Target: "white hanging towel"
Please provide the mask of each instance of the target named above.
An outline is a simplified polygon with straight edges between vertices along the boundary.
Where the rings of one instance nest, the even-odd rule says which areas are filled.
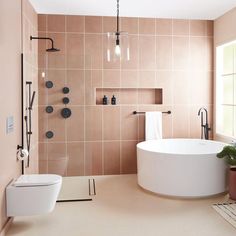
[[[162,112],[146,112],[145,115],[145,139],[147,140],[151,140],[162,139]]]

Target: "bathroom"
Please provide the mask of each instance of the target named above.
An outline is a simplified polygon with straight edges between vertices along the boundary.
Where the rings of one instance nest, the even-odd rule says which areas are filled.
[[[217,85],[217,47],[235,41],[236,31],[233,23],[236,18],[236,4],[235,0],[219,1],[209,1],[208,5],[194,1],[179,0],[153,3],[149,0],[138,2],[119,0],[119,31],[128,33],[129,60],[109,61],[108,56],[109,43],[107,33],[117,31],[117,1],[102,0],[100,4],[95,1],[78,1],[0,0],[0,30],[2,37],[0,44],[2,77],[1,82],[1,126],[0,193],[1,210],[0,219],[0,235],[109,235],[144,235],[169,235],[178,231],[182,235],[234,235],[236,230],[213,210],[212,204],[227,201],[228,194],[202,199],[175,199],[164,197],[145,191],[137,185],[137,144],[145,140],[145,112],[162,112],[162,139],[201,139],[201,117],[197,113],[202,106],[208,110],[209,139],[230,143],[235,136],[228,123],[233,123],[233,109],[226,109],[222,124],[219,124],[222,110],[217,107],[221,103]],[[12,218],[7,216],[6,207],[6,188],[14,178],[18,178],[22,174],[55,174],[70,179],[82,180],[94,177],[96,184],[96,194],[91,201],[67,202],[58,202],[53,212],[45,215]],[[17,145],[30,149],[29,159],[23,162],[16,160]],[[60,51],[45,51],[53,46]],[[52,38],[54,44],[48,39],[35,38]],[[231,83],[226,89],[233,87]],[[31,106],[34,91],[35,95]],[[107,99],[104,103],[104,94]],[[173,227],[169,227],[169,221]]]

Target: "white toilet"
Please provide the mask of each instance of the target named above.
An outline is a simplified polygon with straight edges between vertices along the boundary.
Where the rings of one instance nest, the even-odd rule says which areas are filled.
[[[7,212],[7,217],[18,216],[23,216],[38,215],[50,212],[54,209],[57,198],[61,187],[62,181],[62,177],[58,175],[48,174],[36,174],[34,175],[21,175],[18,179],[14,180],[7,186],[6,190]]]

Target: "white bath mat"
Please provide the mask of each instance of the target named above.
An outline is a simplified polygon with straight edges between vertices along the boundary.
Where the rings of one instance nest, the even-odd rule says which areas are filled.
[[[236,202],[232,203],[223,203],[213,204],[212,206],[222,217],[236,228]]]
[[[59,194],[57,202],[63,202],[82,201],[90,201],[95,194],[96,196],[95,180],[92,178],[82,176],[80,177],[63,177],[61,190]]]

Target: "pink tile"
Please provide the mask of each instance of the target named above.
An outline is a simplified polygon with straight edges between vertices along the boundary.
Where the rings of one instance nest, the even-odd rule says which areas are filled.
[[[156,34],[159,35],[172,35],[172,20],[170,19],[156,19]]]
[[[120,140],[120,107],[118,106],[103,106],[103,134],[104,140]]]
[[[190,66],[192,70],[205,70],[206,68],[206,41],[205,37],[191,37],[190,40]]]
[[[191,94],[190,87],[191,82],[192,84],[191,77],[191,73],[189,73],[186,71],[173,71],[173,76],[172,74],[173,82],[173,104],[188,104],[190,103],[190,99],[189,99]]]
[[[85,16],[85,32],[88,33],[102,33],[102,17],[98,16]]]
[[[137,104],[138,102],[138,90],[136,89],[123,89],[121,90],[120,91],[120,104]]]
[[[67,145],[68,151],[68,157],[67,174],[69,176],[79,176],[84,175],[84,143],[80,142],[74,142],[72,143],[68,143]]]
[[[108,175],[111,174],[120,174],[120,142],[118,141],[116,142],[103,142],[104,150],[104,174]]]
[[[135,70],[122,70],[121,73],[121,87],[132,88],[137,88],[138,86],[138,72]]]
[[[149,34],[154,35],[155,33],[155,18],[139,18],[139,34]]]
[[[139,71],[139,88],[151,88],[155,87],[156,83],[156,76],[155,71]]]
[[[156,77],[157,75],[157,79],[156,86],[158,88],[162,88],[163,90],[162,96],[162,101],[164,105],[171,105],[173,102],[173,89],[174,91],[173,82],[173,78],[174,77],[173,73],[170,71],[158,71]],[[172,74],[173,76],[172,78]]]
[[[130,17],[122,17],[121,20],[121,31],[125,31],[129,33],[130,34],[138,34],[138,18]]]
[[[85,145],[85,175],[102,175],[103,173],[103,168],[102,149],[102,142],[86,142]]]
[[[103,73],[103,87],[120,87],[120,71],[118,70],[104,70]]]
[[[67,33],[66,49],[67,51],[67,68],[73,68],[80,69],[84,69],[85,60],[84,55],[84,36],[83,34],[79,34]]]
[[[67,161],[65,158],[64,160],[54,161],[48,161],[48,173],[53,174],[61,175],[62,176],[66,176],[67,170]]]
[[[156,41],[156,58],[157,62],[156,67],[158,69],[171,70],[172,66],[172,37],[170,36],[157,36]]]
[[[65,107],[63,106],[56,106],[58,107],[54,107],[54,109],[53,113],[49,114],[48,119],[48,130],[46,131],[51,131],[55,134],[54,135],[51,139],[46,138],[47,141],[48,139],[48,142],[65,142],[66,139],[65,134],[66,121],[65,120],[61,115],[61,110]],[[46,135],[45,133],[44,135]]]
[[[141,70],[154,70],[156,67],[156,60],[155,41],[155,37],[153,36],[140,36],[139,39],[139,65]]]
[[[47,15],[47,28],[49,32],[65,32],[65,16],[63,15]]]
[[[207,36],[213,36],[214,34],[214,21],[208,20],[206,23],[206,29],[207,27],[206,32]]]
[[[64,143],[48,143],[47,146],[48,150],[47,148],[48,154],[48,160],[51,161],[56,161],[65,160],[67,158],[66,151],[66,144]]]
[[[190,35],[195,36],[206,36],[206,21],[204,20],[190,20]]]
[[[85,104],[88,105],[95,105],[96,103],[96,88],[100,88],[104,87],[102,85],[103,81],[102,74],[102,70],[86,70],[85,73]]]
[[[74,107],[70,107],[72,113],[71,117],[68,118],[66,122],[67,134],[67,141],[84,141],[85,137],[84,136],[84,123],[84,107],[80,106],[72,106]]]
[[[38,31],[47,31],[47,15],[43,14],[38,14]]]
[[[136,147],[137,141],[123,141],[125,142],[121,142],[121,158],[122,156],[121,164],[122,162],[121,173],[124,174],[130,174],[137,173],[137,162],[136,151]]]
[[[184,70],[188,68],[189,64],[189,38],[187,37],[173,37],[173,69],[176,70]]]
[[[189,22],[190,24],[189,20],[182,20],[177,19],[173,20],[173,35],[189,35]]]
[[[103,36],[102,35],[94,34],[87,34],[85,37],[85,53],[88,57],[88,59],[89,60],[85,61],[85,65],[86,69],[102,69],[103,63],[103,51],[101,46],[99,47],[96,45],[102,45]]]
[[[46,90],[46,91],[48,95],[48,105],[62,105],[62,97],[63,97],[62,93],[62,89],[65,85],[66,72],[63,70],[48,70],[46,73],[47,81],[52,81],[53,83],[53,87],[49,89],[47,87],[46,89],[45,81],[43,87],[43,89]]]
[[[70,90],[69,94],[63,96],[68,97],[69,97],[70,101],[70,103],[68,104],[75,105],[84,105],[85,103],[85,72],[82,70],[67,70],[67,74],[66,75],[67,79],[66,86],[67,86],[71,89]]]
[[[129,46],[130,60],[126,61],[124,60],[121,61],[121,68],[124,69],[138,69],[138,56],[139,46],[138,42],[139,42],[138,36],[134,35],[130,35],[129,38]]]
[[[173,119],[173,137],[176,138],[189,138],[190,134],[190,111],[189,106],[175,106],[171,109],[173,110],[173,115],[172,113]]]
[[[114,32],[116,31],[116,17],[114,17],[104,16],[103,19],[103,33]]]
[[[85,140],[88,141],[97,141],[102,140],[102,107],[100,106],[87,106],[85,110]]]
[[[66,32],[82,32],[82,34],[85,30],[85,17],[83,16],[68,15],[67,17],[66,15]]]
[[[137,106],[124,106],[122,107],[121,108],[121,140],[138,140],[138,116],[134,115],[133,116],[133,111],[135,111],[137,110]]]
[[[39,152],[39,161],[47,161],[48,159],[48,147],[47,143],[40,143],[38,144]]]

